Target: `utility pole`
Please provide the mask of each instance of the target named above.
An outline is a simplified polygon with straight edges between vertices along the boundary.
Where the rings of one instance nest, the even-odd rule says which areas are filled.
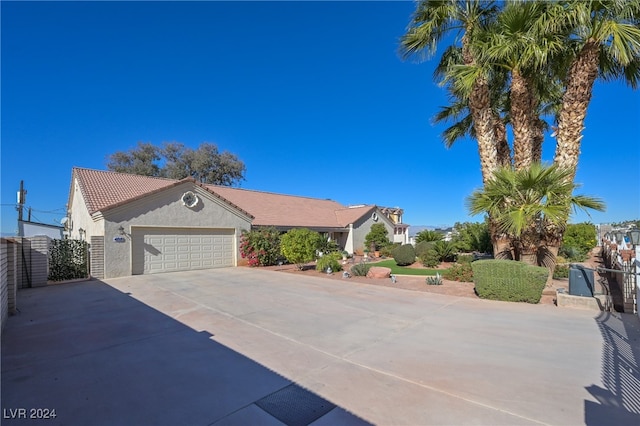
[[[17,194],[17,205],[16,209],[18,210],[18,221],[22,221],[23,219],[23,211],[24,205],[26,201],[26,196],[27,192],[24,188],[24,182],[22,179],[20,182],[20,189]]]

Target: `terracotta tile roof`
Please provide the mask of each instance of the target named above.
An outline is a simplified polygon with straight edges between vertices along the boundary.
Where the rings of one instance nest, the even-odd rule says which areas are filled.
[[[367,205],[358,207],[346,208],[336,211],[336,215],[338,223],[342,224],[342,226],[347,226],[355,222],[362,217],[370,214],[374,210],[376,206],[372,205]]]
[[[336,212],[346,208],[341,204],[332,200],[327,200],[305,197],[218,186],[208,186],[214,191],[253,214],[255,218],[252,224],[262,226],[306,227],[339,228],[347,226],[338,220]]]
[[[335,201],[242,189],[213,185],[206,185],[195,183],[252,217],[254,225],[265,226],[333,228],[343,228],[354,222],[374,209],[372,205],[349,208]],[[73,175],[78,181],[90,214],[110,209],[155,192],[164,190],[187,181],[196,181],[189,178],[181,181],[175,180],[80,168],[73,168]]]
[[[196,182],[192,177],[181,180],[168,179],[104,171],[74,168],[73,173],[78,182],[90,214],[114,208],[132,201],[138,198],[155,193],[186,182],[191,182],[202,187],[207,191],[212,192],[206,186]],[[214,192],[211,193],[253,219],[253,216],[240,207],[230,202]]]
[[[135,175],[106,171],[102,171],[79,168],[73,168],[73,176],[78,180],[79,186],[90,214],[107,209],[108,208],[140,197],[153,192],[170,187],[176,184],[176,180]]]

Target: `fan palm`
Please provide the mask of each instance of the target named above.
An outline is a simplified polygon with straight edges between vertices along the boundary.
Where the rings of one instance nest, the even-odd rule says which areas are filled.
[[[577,185],[567,179],[570,174],[569,170],[560,168],[556,165],[546,166],[535,163],[526,169],[516,170],[506,167],[498,169],[491,180],[485,184],[483,189],[477,190],[467,198],[468,211],[473,215],[487,213],[493,220],[499,231],[510,236],[512,240],[514,258],[528,263],[549,266],[554,265],[557,252],[552,248],[559,246],[558,237],[562,235],[571,209],[591,209],[603,211],[606,206],[600,199],[583,195],[573,195]]]
[[[463,35],[460,40],[462,61],[465,65],[473,65],[476,61],[474,54],[469,46],[475,35],[482,27],[495,18],[498,9],[493,1],[471,0],[422,0],[418,4],[407,32],[401,39],[400,50],[404,58],[421,53],[427,56],[432,55],[436,50],[439,42],[450,32],[456,32]],[[468,101],[479,151],[483,181],[488,180],[498,164],[495,133],[494,128],[494,117],[491,109],[489,80],[486,75],[478,75],[468,96]]]
[[[573,0],[557,2],[551,10],[547,24],[547,31],[562,31],[567,24],[572,32],[567,44],[571,49],[567,51],[571,59],[565,79],[566,88],[558,118],[557,141],[554,163],[570,171],[568,178],[573,181],[576,170],[587,109],[590,102],[594,83],[598,76],[605,80],[620,79],[635,89],[640,81],[640,0]]]
[[[550,5],[546,2],[523,2],[519,0],[512,0],[507,2],[495,21],[482,36],[476,39],[479,60],[509,72],[509,120],[513,130],[514,168],[519,169],[525,168],[534,162],[540,162],[541,146],[543,139],[544,121],[540,119],[541,103],[546,94],[545,85],[539,84],[540,80],[550,83],[548,68],[548,59],[555,56],[564,49],[564,38],[562,33],[544,31],[545,14]]]
[[[433,118],[434,123],[453,122],[450,126],[445,129],[442,136],[445,147],[450,148],[460,139],[467,138],[476,139],[473,118],[469,106],[469,97],[467,91],[458,89],[451,81],[450,71],[455,67],[463,64],[461,49],[452,45],[443,54],[440,62],[434,72],[434,78],[440,80],[442,85],[445,85],[449,94],[450,105],[441,107],[439,112]],[[490,90],[490,103],[493,115],[494,134],[496,142],[497,160],[498,166],[511,165],[511,150],[508,144],[505,119],[501,116],[504,106],[508,99],[505,95],[506,73],[499,73],[495,72],[491,74],[492,79],[489,84]]]

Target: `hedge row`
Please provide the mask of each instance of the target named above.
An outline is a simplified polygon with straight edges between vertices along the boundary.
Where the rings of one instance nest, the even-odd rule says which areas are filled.
[[[477,294],[482,298],[495,300],[521,302],[536,303],[540,301],[549,273],[547,268],[528,265],[522,262],[507,260],[479,260],[472,263],[473,277]]]

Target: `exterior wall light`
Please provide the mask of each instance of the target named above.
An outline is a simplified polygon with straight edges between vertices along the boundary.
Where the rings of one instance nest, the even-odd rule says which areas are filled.
[[[124,226],[120,226],[118,229],[119,234],[121,235],[125,235],[125,231],[123,227]]]
[[[636,228],[628,231],[627,234],[631,243],[631,244],[635,246],[640,245],[640,230]]]

